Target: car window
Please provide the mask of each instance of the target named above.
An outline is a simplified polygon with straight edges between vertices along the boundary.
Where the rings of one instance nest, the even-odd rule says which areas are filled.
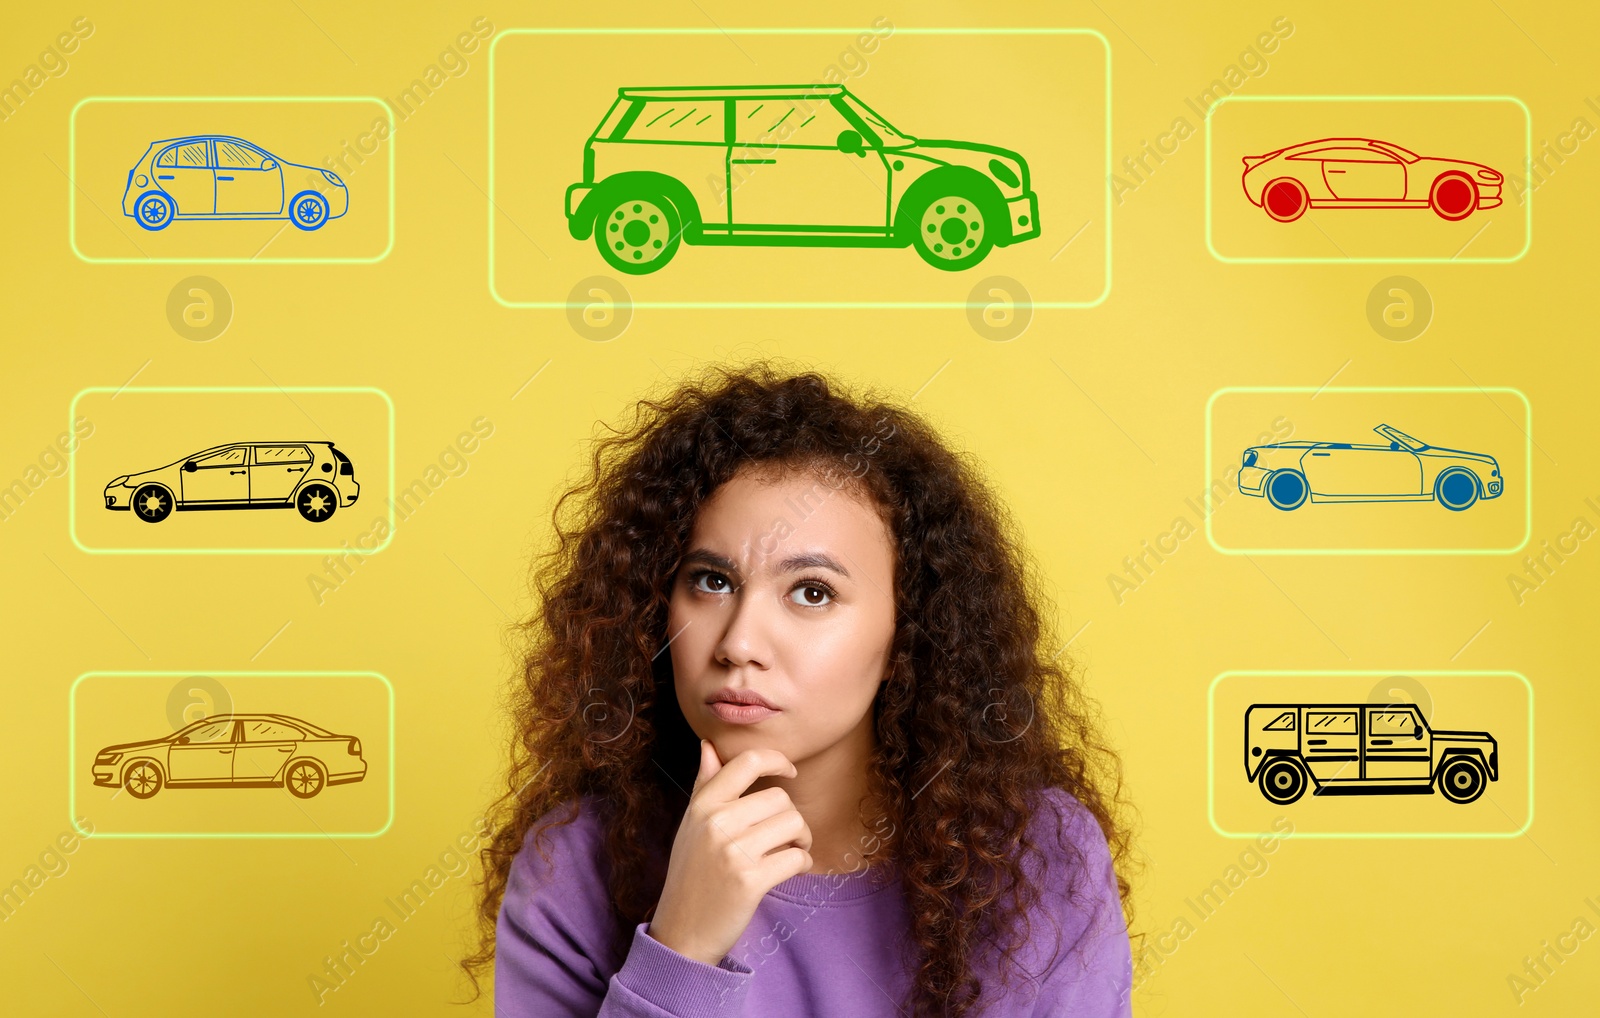
[[[1327,147],[1288,157],[1297,160],[1330,160],[1398,164],[1398,160],[1390,154],[1375,149],[1348,147]]]
[[[716,98],[701,99],[643,100],[638,115],[630,117],[631,123],[626,127],[625,136],[628,141],[723,144],[724,140],[724,101]]]
[[[258,742],[292,740],[304,739],[304,733],[297,729],[284,723],[262,719],[246,719],[243,726],[246,742]]]
[[[161,151],[157,156],[156,163],[157,167],[169,168],[177,166],[176,159],[178,146],[174,145]]]
[[[245,461],[246,447],[241,446],[229,448],[196,460],[197,466],[203,468],[211,468],[243,465]]]
[[[202,724],[197,728],[185,733],[189,744],[218,743],[232,741],[232,733],[235,722],[230,718]]]
[[[219,140],[215,143],[217,159],[216,165],[220,168],[240,168],[259,169],[265,160],[262,154],[249,146],[236,142]]]
[[[761,149],[780,146],[836,148],[838,133],[855,128],[825,97],[739,100],[735,105],[735,141]]]
[[[1356,730],[1356,716],[1355,712],[1314,712],[1308,711],[1306,715],[1306,733],[1311,734],[1354,734]]]
[[[255,465],[294,465],[312,462],[309,451],[305,446],[295,445],[261,445],[255,447]]]
[[[1416,717],[1411,711],[1375,711],[1369,713],[1368,726],[1369,734],[1375,736],[1389,736],[1398,735],[1411,736],[1418,724]]]
[[[1294,731],[1296,718],[1294,711],[1285,711],[1262,729],[1266,731]]]

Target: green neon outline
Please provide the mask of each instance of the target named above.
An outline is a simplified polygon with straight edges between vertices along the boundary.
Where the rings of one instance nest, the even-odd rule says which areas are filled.
[[[1338,548],[1304,549],[1232,549],[1221,546],[1212,534],[1212,514],[1206,514],[1205,529],[1208,542],[1214,550],[1225,555],[1499,555],[1519,553],[1531,541],[1533,474],[1531,402],[1519,388],[1504,386],[1480,387],[1385,387],[1363,386],[1337,387],[1311,387],[1245,386],[1221,388],[1212,393],[1207,402],[1205,428],[1205,483],[1208,491],[1212,481],[1212,409],[1216,398],[1227,393],[1292,392],[1374,392],[1387,393],[1420,392],[1428,393],[1447,392],[1487,394],[1495,392],[1514,394],[1524,403],[1525,460],[1528,472],[1525,488],[1525,529],[1522,541],[1513,548],[1497,549],[1470,548],[1466,549],[1360,549]]]
[[[380,837],[392,827],[395,815],[395,720],[394,689],[389,679],[381,673],[369,671],[91,671],[80,674],[69,689],[68,790],[69,822],[75,831],[87,838],[100,839],[154,839],[171,840],[194,839],[212,840],[340,838],[367,839]],[[382,682],[388,694],[389,765],[388,770],[388,816],[382,828],[369,832],[106,832],[98,830],[86,832],[77,826],[75,775],[76,747],[76,694],[78,687],[85,679],[93,677],[154,677],[191,676],[197,674],[216,676],[294,676],[365,677],[376,678]]]
[[[69,115],[68,215],[69,246],[78,258],[88,264],[193,264],[202,265],[241,264],[374,264],[384,260],[393,252],[396,229],[395,204],[395,157],[393,149],[397,126],[387,102],[376,96],[90,96],[78,101]],[[374,103],[380,107],[389,125],[388,144],[388,238],[386,248],[376,256],[360,258],[304,257],[241,258],[194,258],[174,257],[152,258],[107,258],[87,256],[78,249],[75,234],[77,190],[76,181],[76,121],[80,109],[87,104],[96,103],[229,102]]]
[[[1473,258],[1371,257],[1359,258],[1337,257],[1241,257],[1225,256],[1218,252],[1213,244],[1212,193],[1212,148],[1211,113],[1227,102],[1511,102],[1521,109],[1524,116],[1525,153],[1524,170],[1531,164],[1531,113],[1525,103],[1515,96],[1456,96],[1380,95],[1355,96],[1319,95],[1267,95],[1263,96],[1226,96],[1209,105],[1205,117],[1205,237],[1207,249],[1218,261],[1229,264],[1508,264],[1521,260],[1531,248],[1532,190],[1524,194],[1524,246],[1514,256]],[[1502,188],[1508,188],[1508,174]]]
[[[862,28],[678,28],[541,27],[508,29],[496,34],[489,48],[488,160],[488,288],[495,302],[508,308],[567,309],[576,306],[570,301],[509,301],[498,292],[495,270],[495,142],[496,48],[505,37],[516,35],[860,35]],[[1052,301],[1032,303],[1034,309],[1089,309],[1106,302],[1112,287],[1112,52],[1106,37],[1097,30],[1088,28],[1037,27],[930,27],[912,28],[896,26],[894,32],[910,35],[1088,35],[1100,40],[1105,56],[1105,203],[1106,235],[1104,263],[1104,287],[1093,301]],[[641,301],[635,301],[631,307],[673,309],[961,309],[970,306],[966,301]]]
[[[69,454],[69,537],[79,550],[88,554],[179,555],[211,554],[222,555],[245,555],[342,554],[373,555],[387,548],[395,534],[395,425],[393,400],[383,389],[367,386],[344,387],[338,386],[272,386],[124,387],[94,386],[84,388],[75,394],[69,406],[68,432],[72,433],[79,399],[90,393],[266,393],[279,394],[302,393],[339,393],[376,394],[382,397],[387,408],[388,422],[388,533],[380,544],[370,549],[341,546],[328,548],[160,548],[93,548],[82,544],[76,532],[76,444]]]
[[[1223,838],[1240,839],[1277,836],[1274,832],[1241,833],[1225,831],[1217,823],[1214,810],[1215,760],[1214,691],[1220,681],[1231,676],[1392,676],[1398,674],[1421,676],[1514,676],[1523,683],[1528,695],[1528,812],[1522,827],[1513,832],[1437,832],[1431,833],[1355,832],[1302,833],[1297,829],[1291,836],[1296,839],[1339,840],[1360,839],[1383,840],[1436,839],[1510,839],[1522,836],[1529,830],[1534,818],[1534,693],[1530,682],[1522,673],[1508,670],[1435,670],[1409,671],[1402,669],[1379,670],[1231,670],[1220,673],[1212,680],[1207,692],[1207,820],[1214,832]]]

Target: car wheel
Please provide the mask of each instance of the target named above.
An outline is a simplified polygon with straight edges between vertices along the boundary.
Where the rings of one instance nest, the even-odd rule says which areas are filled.
[[[290,217],[295,226],[305,231],[312,231],[321,227],[328,219],[329,207],[326,198],[317,191],[307,190],[295,195],[290,204]]]
[[[1271,180],[1262,191],[1262,207],[1273,220],[1286,223],[1294,221],[1301,217],[1309,206],[1309,196],[1304,185],[1294,178],[1286,177]]]
[[[1297,508],[1306,502],[1309,494],[1309,489],[1305,479],[1299,471],[1292,469],[1278,469],[1269,474],[1265,484],[1266,496],[1271,505],[1280,510],[1289,511]]]
[[[1471,757],[1456,757],[1446,764],[1438,775],[1437,784],[1438,791],[1451,801],[1460,804],[1467,804],[1479,798],[1486,787],[1487,775],[1481,763]]]
[[[957,271],[968,268],[980,262],[993,247],[991,216],[987,215],[979,202],[963,194],[949,194],[930,201],[923,209],[917,220],[914,245],[918,253],[927,263],[944,270]]]
[[[659,193],[643,193],[622,197],[607,206],[602,217],[597,219],[595,231],[596,246],[607,262],[620,271],[632,274],[645,274],[663,267],[675,254],[681,239],[681,220],[672,203]]]
[[[316,523],[324,522],[334,514],[338,505],[338,497],[332,488],[325,484],[314,482],[304,486],[297,494],[295,500],[296,507],[302,517],[308,521]]]
[[[1433,183],[1429,197],[1429,205],[1440,217],[1449,221],[1458,221],[1466,218],[1476,209],[1478,201],[1478,191],[1475,183],[1463,173],[1453,172],[1441,175]]]
[[[159,484],[146,484],[136,490],[130,504],[134,513],[139,519],[149,523],[159,523],[168,517],[173,509],[173,500],[169,491]]]
[[[143,800],[154,796],[162,787],[163,781],[160,769],[153,763],[146,761],[138,761],[131,765],[124,774],[123,786],[132,797]]]
[[[166,227],[175,217],[176,207],[171,197],[162,192],[156,191],[140,195],[135,204],[135,217],[140,226],[149,231],[157,231]]]
[[[1260,790],[1269,801],[1279,805],[1286,805],[1297,801],[1304,793],[1308,784],[1307,772],[1298,761],[1289,757],[1278,757],[1265,764],[1258,775]]]
[[[320,766],[311,760],[298,760],[290,764],[285,775],[285,786],[291,794],[298,798],[307,799],[313,797],[321,791],[325,784],[325,776]]]
[[[1446,470],[1439,475],[1435,484],[1435,499],[1447,509],[1458,512],[1467,509],[1479,499],[1479,487],[1476,477],[1465,468],[1454,467]]]

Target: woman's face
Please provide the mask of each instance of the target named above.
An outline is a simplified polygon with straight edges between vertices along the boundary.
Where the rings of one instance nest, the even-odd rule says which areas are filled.
[[[830,748],[865,725],[870,739],[870,708],[886,669],[895,621],[893,594],[894,547],[887,525],[847,487],[836,489],[816,474],[757,472],[747,468],[713,492],[700,508],[670,595],[668,635],[677,699],[684,716],[699,737],[710,739],[724,762],[750,748],[777,748],[797,764]],[[742,725],[719,715],[708,702],[725,687],[758,693],[779,711]]]

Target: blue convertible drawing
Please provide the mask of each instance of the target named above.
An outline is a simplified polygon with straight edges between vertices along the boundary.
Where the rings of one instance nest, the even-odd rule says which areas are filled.
[[[1252,447],[1244,451],[1237,484],[1241,493],[1264,498],[1278,510],[1292,510],[1308,502],[1436,501],[1450,511],[1463,511],[1481,499],[1493,499],[1502,494],[1504,483],[1497,460],[1489,454],[1431,446],[1384,423],[1372,429],[1387,440],[1385,444],[1365,445],[1333,442],[1293,441]]]

